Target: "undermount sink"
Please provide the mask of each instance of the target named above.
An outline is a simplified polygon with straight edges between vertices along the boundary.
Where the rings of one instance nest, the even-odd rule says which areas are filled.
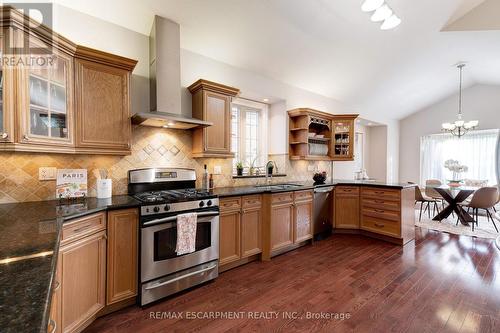
[[[272,190],[275,189],[281,190],[282,189],[290,189],[298,187],[301,187],[301,185],[295,184],[291,184],[285,183],[287,184],[280,184],[262,185],[255,185],[256,188],[268,188]]]

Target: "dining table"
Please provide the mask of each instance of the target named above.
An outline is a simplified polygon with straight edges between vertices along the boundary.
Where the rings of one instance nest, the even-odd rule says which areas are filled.
[[[474,218],[465,210],[461,204],[463,202],[476,191],[479,187],[461,186],[454,186],[443,185],[439,186],[433,187],[448,204],[448,205],[432,219],[436,221],[441,221],[447,217],[454,212],[456,213],[458,218],[462,225],[469,226],[469,223],[474,222]]]

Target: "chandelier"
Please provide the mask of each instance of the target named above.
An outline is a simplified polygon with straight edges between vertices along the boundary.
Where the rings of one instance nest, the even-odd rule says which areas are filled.
[[[452,123],[442,123],[442,131],[449,133],[460,138],[464,135],[469,131],[477,127],[479,123],[477,120],[467,121],[462,120],[462,90],[463,74],[462,74],[465,63],[457,64],[457,68],[459,69],[459,101],[458,120]]]

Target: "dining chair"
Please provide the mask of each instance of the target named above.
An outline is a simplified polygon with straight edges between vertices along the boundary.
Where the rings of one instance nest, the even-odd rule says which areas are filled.
[[[500,184],[495,185],[499,191],[499,196],[497,202],[493,207],[493,209],[496,213],[497,211],[497,210],[495,206],[500,204]]]
[[[498,229],[496,225],[492,215],[490,211],[498,201],[499,197],[499,191],[498,187],[482,187],[474,193],[470,202],[460,204],[464,207],[467,207],[473,210],[473,216],[475,220],[472,224],[472,229],[474,232],[474,224],[478,225],[478,216],[479,209],[485,209],[488,222],[490,219],[498,233]]]
[[[442,197],[434,188],[442,185],[442,181],[435,179],[429,179],[427,180],[426,181],[425,194],[426,196],[435,200],[439,203],[440,203],[442,209],[444,209],[445,201]],[[439,207],[438,205],[435,206]]]
[[[433,204],[434,208],[434,209],[439,211],[438,205],[438,201],[437,200],[424,195],[423,195],[421,190],[418,184],[415,188],[415,204],[421,203],[420,204],[419,222],[420,220],[421,222],[422,212],[428,211],[428,215],[430,219],[431,215],[430,208],[431,206],[429,205]],[[410,182],[407,183],[411,184],[415,184],[416,183]],[[425,203],[426,205],[424,209],[424,207]]]

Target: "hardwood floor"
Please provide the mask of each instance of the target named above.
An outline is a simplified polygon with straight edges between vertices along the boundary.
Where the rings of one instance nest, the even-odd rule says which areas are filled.
[[[500,332],[500,250],[496,248],[494,241],[454,235],[417,228],[417,240],[402,247],[355,235],[338,235],[280,256],[269,262],[255,262],[221,274],[216,281],[143,309],[134,306],[99,319],[88,328],[87,332],[221,332],[228,331],[253,332]],[[241,319],[186,319],[187,314],[200,311],[245,312]],[[351,318],[342,320],[323,318],[306,319],[307,312],[319,314],[348,313]],[[279,319],[251,319],[248,312],[263,312],[276,311]],[[150,319],[151,312],[168,313],[180,312],[184,318]],[[287,312],[292,318],[283,318]],[[293,318],[293,313],[297,313],[298,318]]]

